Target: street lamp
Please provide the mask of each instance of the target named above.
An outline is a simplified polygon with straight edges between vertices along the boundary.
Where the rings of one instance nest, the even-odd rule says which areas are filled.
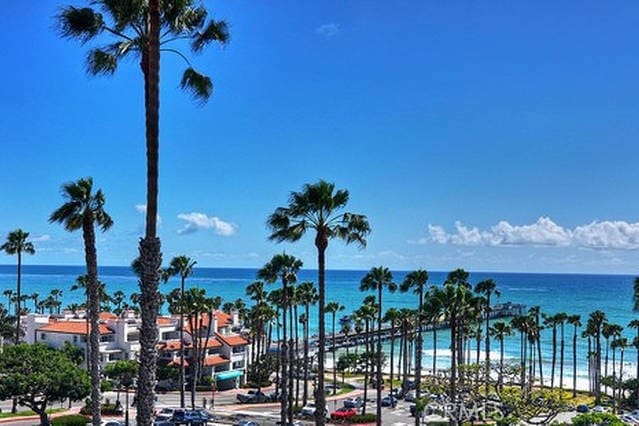
[[[129,377],[125,377],[122,381],[122,383],[125,387],[126,394],[125,399],[125,426],[129,426],[129,387],[130,387],[132,383],[132,379]]]

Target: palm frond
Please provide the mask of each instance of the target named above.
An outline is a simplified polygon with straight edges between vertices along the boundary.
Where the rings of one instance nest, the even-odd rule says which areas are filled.
[[[144,22],[147,10],[147,1],[143,0],[96,0],[95,3],[101,5],[103,10],[108,13],[113,21],[114,29],[119,32],[124,31],[127,27]]]
[[[102,15],[91,8],[77,8],[72,6],[68,6],[63,8],[56,17],[59,32],[63,38],[75,38],[84,43],[92,39],[104,29],[104,24]]]
[[[163,11],[162,15],[163,21],[163,26],[167,27],[170,33],[174,35],[179,35],[185,33],[191,33],[204,25],[208,13],[204,7],[193,7],[190,0],[174,0],[172,1],[166,1],[162,3]]]
[[[197,52],[201,51],[205,47],[212,42],[217,42],[221,44],[225,44],[230,40],[230,35],[226,21],[219,21],[211,20],[201,32],[196,33],[192,41],[192,49]]]
[[[90,50],[87,56],[87,72],[92,75],[113,75],[117,69],[118,60],[116,56],[108,51],[97,48]]]
[[[212,81],[209,77],[204,75],[189,67],[184,72],[180,85],[182,89],[190,93],[193,98],[202,102],[202,103],[206,102],[213,92],[213,85]]]

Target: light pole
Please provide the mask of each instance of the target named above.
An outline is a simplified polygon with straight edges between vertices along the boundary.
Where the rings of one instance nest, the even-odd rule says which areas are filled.
[[[125,426],[129,426],[129,389],[128,384],[125,389],[126,390],[125,403]]]

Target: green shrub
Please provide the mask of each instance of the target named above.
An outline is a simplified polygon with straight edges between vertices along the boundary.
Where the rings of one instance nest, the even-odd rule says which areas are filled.
[[[102,380],[100,384],[101,393],[102,392],[108,392],[113,390],[113,385],[111,381],[107,380]]]
[[[353,416],[348,419],[349,422],[353,424],[370,423],[375,423],[377,418],[376,414],[370,413],[366,413],[368,414],[357,415]]]
[[[77,414],[75,415],[71,415],[61,416],[56,418],[52,420],[51,425],[54,426],[85,426],[89,420],[88,418],[82,415]]]

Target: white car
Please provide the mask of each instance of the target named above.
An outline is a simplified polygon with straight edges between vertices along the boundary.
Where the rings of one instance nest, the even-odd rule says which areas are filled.
[[[314,402],[307,402],[307,403],[301,410],[301,414],[305,416],[313,416],[316,410],[316,407]]]

